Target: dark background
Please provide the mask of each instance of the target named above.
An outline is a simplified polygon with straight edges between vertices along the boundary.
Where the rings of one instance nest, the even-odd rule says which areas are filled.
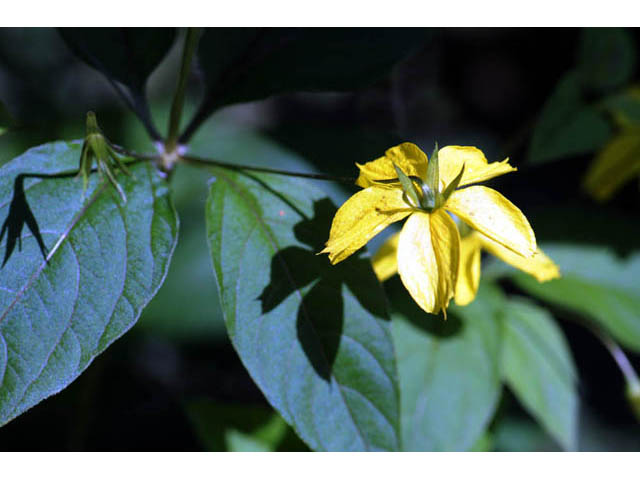
[[[521,173],[500,178],[500,191],[525,211],[540,241],[564,241],[609,245],[622,255],[638,247],[638,216],[639,198],[637,182],[631,182],[605,206],[597,206],[579,187],[592,155],[577,156],[536,167],[526,164],[527,151],[536,118],[560,77],[574,66],[580,33],[579,29],[432,29],[424,46],[395,67],[391,75],[366,89],[350,94],[295,94],[230,108],[224,113],[233,121],[258,129],[265,136],[312,162],[320,171],[353,177],[354,163],[372,160],[400,141],[413,141],[430,153],[434,143],[479,146],[491,162],[509,156]],[[166,284],[136,327],[100,356],[76,382],[63,392],[47,400],[0,429],[0,450],[198,450],[204,447],[184,407],[191,399],[206,398],[221,404],[260,405],[269,407],[227,340],[221,322],[217,296],[206,249],[202,211],[203,192],[177,202],[182,222],[181,241],[195,245],[177,252]],[[22,127],[0,138],[0,164],[34,145],[57,139],[82,138],[86,110],[95,109],[104,132],[117,143],[144,145],[144,140],[130,137],[131,116],[104,78],[74,57],[53,29],[0,29],[0,97]],[[555,312],[570,342],[580,376],[581,449],[639,450],[639,431],[623,396],[624,381],[604,348],[587,331],[569,321],[563,312]],[[496,449],[557,449],[556,445],[538,429],[506,390],[493,425]],[[149,96],[153,107],[166,112],[174,85],[178,56],[175,48],[151,79]],[[201,90],[196,67],[190,86],[194,99]],[[198,270],[194,279],[177,266],[180,261]],[[189,295],[189,281],[197,282],[199,294]],[[516,292],[515,286],[504,284],[508,292]],[[639,32],[632,31],[637,48]],[[288,448],[304,448],[294,442]]]

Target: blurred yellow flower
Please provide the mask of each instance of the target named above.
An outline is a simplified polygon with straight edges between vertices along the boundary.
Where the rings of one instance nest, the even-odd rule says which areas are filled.
[[[627,182],[632,178],[640,176],[640,127],[635,126],[626,128],[605,146],[603,150],[599,152],[590,166],[584,180],[584,187],[598,202],[604,202],[608,200]]]
[[[532,257],[525,257],[514,252],[476,231],[471,230],[467,235],[461,237],[460,250],[460,259],[454,297],[456,304],[463,306],[472,302],[476,295],[479,286],[481,266],[481,250],[485,250],[509,264],[535,277],[541,283],[561,276],[557,265],[538,247]],[[400,233],[396,233],[385,242],[376,253],[372,260],[374,271],[381,282],[386,280],[398,272],[397,261],[397,249]]]
[[[363,188],[344,203],[335,215],[326,247],[321,253],[328,253],[330,261],[335,264],[345,259],[363,246],[373,237],[393,222],[408,218],[397,238],[395,267],[410,294],[422,309],[430,313],[444,312],[455,292],[461,257],[461,240],[455,222],[445,211],[451,212],[470,226],[506,249],[525,258],[533,257],[537,248],[534,234],[526,218],[519,209],[497,191],[483,186],[471,185],[515,170],[507,161],[488,163],[482,152],[474,147],[448,146],[435,151],[430,162],[425,154],[413,143],[404,143],[388,150],[383,157],[359,166],[360,174],[356,183]]]

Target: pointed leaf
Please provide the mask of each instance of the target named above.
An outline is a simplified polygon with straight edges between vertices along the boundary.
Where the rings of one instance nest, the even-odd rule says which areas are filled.
[[[576,449],[578,396],[576,389],[576,372],[569,348],[563,334],[547,311],[524,300],[512,299],[506,305],[503,321],[503,344],[502,367],[505,380],[525,407],[566,450]]]
[[[404,291],[404,300],[394,295],[393,304],[397,311],[393,316],[393,332],[398,361],[401,402],[401,418],[403,451],[452,451],[469,450],[484,432],[495,410],[501,389],[500,378],[500,339],[501,331],[497,313],[501,307],[501,297],[496,288],[483,282],[480,287],[477,299],[466,307],[450,306],[448,320],[426,314],[410,302],[406,303],[408,295]]]
[[[383,294],[368,259],[354,255],[337,266],[331,266],[326,256],[317,256],[326,239],[336,207],[321,191],[307,181],[268,175],[253,176],[216,170],[217,180],[212,185],[206,208],[207,233],[227,329],[236,350],[250,374],[270,402],[313,450],[398,450],[398,393],[393,347]]]
[[[205,77],[207,93],[199,114],[203,119],[216,109],[225,105],[262,99],[280,93],[303,91],[347,91],[372,84],[390,71],[393,65],[410,54],[425,42],[428,32],[423,29],[365,28],[350,29],[341,28],[207,28],[202,35],[198,54]]]
[[[0,425],[4,424],[42,400],[64,388],[83,372],[96,356],[134,325],[142,309],[153,296],[163,281],[177,238],[177,219],[170,200],[166,183],[150,164],[136,164],[131,169],[134,177],[118,177],[129,201],[122,206],[111,187],[101,188],[97,174],[92,176],[87,193],[83,195],[83,182],[72,175],[62,178],[44,178],[24,177],[24,199],[19,203],[23,212],[29,211],[35,221],[22,230],[9,226],[0,244],[0,249],[5,250],[13,233],[23,249],[14,249],[0,273]],[[22,217],[11,213],[16,177],[21,174],[54,174],[76,170],[82,143],[56,142],[33,148],[0,168],[0,218],[13,221]],[[46,245],[48,262],[39,246],[40,240]]]
[[[611,128],[605,117],[594,106],[587,106],[583,99],[583,86],[578,74],[572,72],[562,78],[545,104],[535,126],[528,154],[530,163],[542,164],[573,155],[578,155],[592,152],[602,147],[608,139],[611,133]]]
[[[168,52],[172,45],[176,34],[176,28],[61,28],[59,33],[72,51],[85,62],[105,75],[123,84],[136,91],[143,91],[148,78]]]

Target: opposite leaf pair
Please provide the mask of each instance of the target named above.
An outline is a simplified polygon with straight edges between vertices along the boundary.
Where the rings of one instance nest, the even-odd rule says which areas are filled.
[[[386,279],[397,271],[410,294],[422,309],[430,313],[445,312],[451,299],[463,305],[472,301],[478,288],[480,269],[480,247],[487,249],[512,265],[534,274],[542,281],[558,276],[557,267],[537,247],[534,233],[526,218],[516,206],[495,190],[474,184],[515,170],[507,161],[488,163],[481,151],[474,147],[447,146],[433,153],[430,166],[427,156],[413,143],[404,143],[388,150],[383,157],[359,166],[361,173],[356,183],[364,189],[351,197],[338,211],[333,221],[328,242],[322,253],[328,253],[332,264],[340,262],[363,246],[374,236],[392,223],[409,217],[399,234],[391,238],[376,257],[375,265],[379,278]],[[462,238],[451,213],[474,230]],[[434,203],[425,198],[428,194],[440,199]]]

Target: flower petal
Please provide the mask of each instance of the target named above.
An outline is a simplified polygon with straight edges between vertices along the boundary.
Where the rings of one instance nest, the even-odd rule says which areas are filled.
[[[372,262],[373,268],[380,282],[383,282],[398,272],[397,255],[397,249],[399,240],[400,232],[398,232],[389,237],[372,258]]]
[[[512,266],[525,272],[535,277],[540,283],[560,277],[560,272],[558,267],[539,247],[532,257],[526,258],[504,247],[498,243],[481,234],[477,233],[479,239],[483,248],[489,252]]]
[[[330,232],[330,236],[325,248],[321,253],[328,253],[330,261],[335,264],[343,260],[363,246],[372,238],[390,224],[404,218],[412,212],[403,199],[403,191],[398,188],[385,188],[371,187],[358,192],[347,200],[338,210],[333,220]]]
[[[478,232],[473,232],[461,239],[460,250],[460,260],[458,272],[458,276],[455,289],[455,300],[456,304],[463,306],[472,302],[476,295],[479,286],[481,270],[481,245]]]
[[[437,313],[441,310],[445,310],[453,296],[459,261],[459,235],[454,222],[445,212],[439,210],[432,214],[421,212],[416,212],[411,215],[405,224],[400,234],[398,246],[398,271],[403,283],[413,298],[423,310],[429,313]]]
[[[475,147],[465,146],[448,146],[439,150],[440,181],[445,186],[449,184],[459,173],[463,165],[465,165],[465,170],[459,185],[461,186],[480,182],[517,170],[517,169],[511,166],[508,158],[500,162],[494,162],[488,163],[482,151]]]
[[[534,233],[527,219],[519,209],[498,192],[490,188],[482,186],[471,186],[454,192],[443,207],[455,214],[472,227],[498,243],[526,257],[532,256],[536,250],[536,241]]]
[[[413,143],[405,142],[386,151],[384,156],[372,161],[368,162],[363,165],[356,163],[361,172],[355,183],[364,188],[371,186],[375,180],[385,180],[394,179],[398,177],[393,165],[394,163],[403,170],[403,172],[409,176],[416,176],[423,178],[426,173],[427,163],[428,162],[427,155],[423,152]]]

